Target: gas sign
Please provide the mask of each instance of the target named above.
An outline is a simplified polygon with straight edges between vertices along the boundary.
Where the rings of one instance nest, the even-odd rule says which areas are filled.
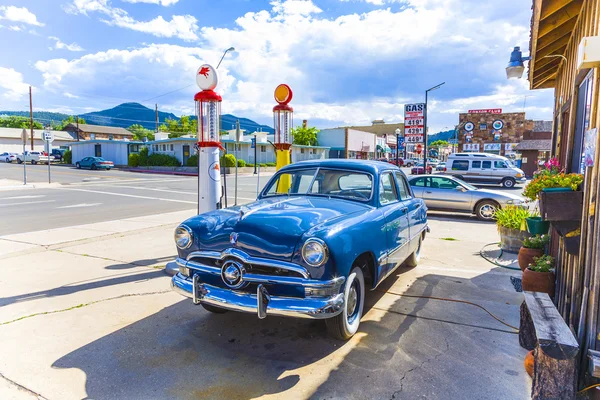
[[[405,139],[407,143],[422,143],[424,135],[424,120],[425,104],[421,103],[416,104],[409,104],[405,105],[404,123],[405,123]]]

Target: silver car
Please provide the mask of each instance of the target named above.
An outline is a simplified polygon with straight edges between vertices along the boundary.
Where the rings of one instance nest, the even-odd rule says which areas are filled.
[[[413,176],[408,179],[414,194],[418,198],[424,199],[428,209],[440,211],[460,212],[474,214],[480,219],[488,221],[494,219],[494,214],[497,209],[509,205],[514,205],[526,207],[524,198],[507,192],[494,190],[479,189],[457,178],[445,175],[420,175]]]

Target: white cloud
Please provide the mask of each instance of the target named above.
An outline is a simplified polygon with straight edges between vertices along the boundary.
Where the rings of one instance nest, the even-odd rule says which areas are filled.
[[[13,25],[9,26],[9,29],[14,31],[18,31],[17,32],[22,30],[22,28],[20,26],[16,25]]]
[[[27,8],[23,7],[9,6],[0,6],[0,20],[4,19],[15,22],[19,22],[31,25],[40,26],[40,27],[45,25],[38,21],[36,15],[30,12]]]
[[[2,89],[0,92],[5,99],[12,100],[18,100],[22,97],[27,96],[29,89],[29,85],[23,81],[23,75],[19,72],[11,68],[0,67],[0,89]]]
[[[176,4],[179,0],[123,0],[124,2],[131,3],[144,3],[161,5],[166,7],[169,6]]]
[[[80,52],[84,50],[83,48],[75,43],[67,44],[62,42],[58,37],[51,36],[47,38],[55,41],[55,44],[54,49],[65,49],[69,51],[76,52]]]
[[[75,95],[74,95],[68,92],[64,92],[64,96],[68,98],[72,98],[76,99],[80,97]]]
[[[190,15],[176,15],[172,16],[170,21],[165,20],[161,15],[149,21],[139,21],[131,17],[125,10],[111,6],[108,0],[74,0],[72,3],[65,7],[65,11],[72,14],[82,14],[86,15],[97,12],[106,15],[108,19],[100,19],[104,23],[132,30],[151,34],[158,37],[165,37],[169,38],[174,37],[189,41],[198,39],[197,33],[198,27],[196,18]]]

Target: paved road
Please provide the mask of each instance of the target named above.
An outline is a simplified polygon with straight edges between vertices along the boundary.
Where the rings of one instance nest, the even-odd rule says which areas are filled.
[[[107,171],[93,171],[79,170],[66,167],[53,167],[53,182],[60,183],[57,187],[42,189],[28,189],[0,191],[0,235],[33,231],[169,212],[197,208],[197,177],[192,177],[135,173],[115,170]],[[257,177],[247,175],[238,177],[238,204],[244,204],[256,199]],[[0,163],[0,178],[20,179],[14,175],[22,172],[22,165]],[[28,167],[28,175],[40,182],[38,175],[44,179],[45,166]],[[234,205],[234,176],[228,176],[228,205]],[[262,188],[272,174],[261,174],[259,187]]]

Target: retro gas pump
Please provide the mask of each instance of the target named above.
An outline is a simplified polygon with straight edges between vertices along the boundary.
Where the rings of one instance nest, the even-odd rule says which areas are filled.
[[[219,158],[222,147],[220,141],[221,96],[213,90],[218,84],[217,72],[211,65],[205,64],[198,69],[196,76],[196,83],[202,91],[198,92],[194,97],[196,114],[198,122],[197,142],[196,147],[198,151],[198,214],[203,213],[221,208],[221,179]]]
[[[276,155],[276,171],[291,163],[290,155],[292,143],[291,129],[293,125],[293,108],[288,103],[292,100],[293,94],[291,88],[285,84],[279,84],[275,90],[274,97],[278,104],[273,108],[274,124],[274,143]],[[287,193],[291,185],[291,177],[288,175],[282,175],[279,180],[277,191],[280,193]]]

